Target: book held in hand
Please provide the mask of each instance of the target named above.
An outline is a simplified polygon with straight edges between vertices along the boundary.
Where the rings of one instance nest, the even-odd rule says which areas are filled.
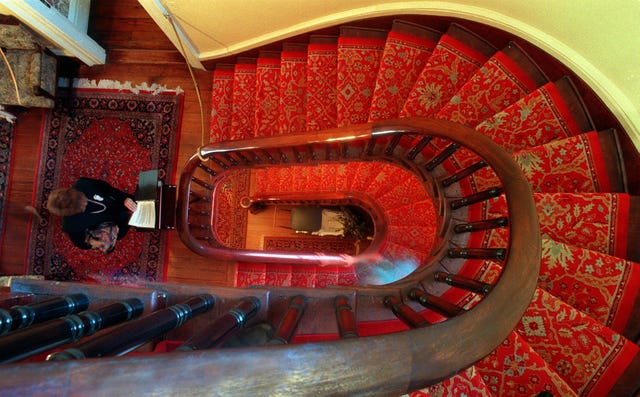
[[[156,218],[158,194],[158,188],[161,183],[158,179],[158,170],[151,170],[147,171],[142,171],[139,175],[138,186],[136,196],[137,209],[133,213],[129,221],[129,225],[141,228],[156,228],[157,224]]]

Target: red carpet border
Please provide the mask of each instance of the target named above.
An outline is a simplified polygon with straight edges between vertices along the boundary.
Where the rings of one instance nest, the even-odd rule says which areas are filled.
[[[138,280],[163,281],[166,262],[166,234],[159,231],[141,232],[130,230],[126,237],[118,242],[115,251],[107,255],[98,252],[81,250],[73,246],[66,234],[61,232],[61,218],[47,214],[46,207],[47,194],[55,188],[70,186],[81,176],[101,179],[124,191],[134,192],[140,170],[159,169],[159,178],[166,183],[171,183],[175,172],[174,153],[178,140],[182,107],[182,95],[167,93],[156,95],[140,93],[80,89],[73,92],[69,112],[60,111],[65,100],[45,116],[41,140],[41,151],[35,189],[35,207],[45,215],[42,221],[31,226],[26,274],[44,275],[48,279],[71,281],[91,280],[108,283],[124,283]]]

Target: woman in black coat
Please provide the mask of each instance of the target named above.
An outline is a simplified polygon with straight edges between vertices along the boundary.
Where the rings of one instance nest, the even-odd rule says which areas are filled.
[[[82,249],[98,249],[108,253],[112,249],[116,239],[122,239],[126,234],[129,228],[128,222],[132,213],[137,206],[131,195],[113,187],[106,182],[81,176],[71,188],[56,189],[50,193],[47,202],[47,207],[50,212],[56,215],[62,216],[62,230],[68,234],[74,245]]]

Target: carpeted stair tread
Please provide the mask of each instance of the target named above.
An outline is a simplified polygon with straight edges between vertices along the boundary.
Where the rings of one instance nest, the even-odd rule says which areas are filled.
[[[280,94],[278,89],[280,82],[281,64],[279,52],[271,51],[262,51],[257,59],[256,76],[256,93],[255,119],[254,121],[255,129],[254,133],[256,137],[261,137],[274,135],[278,130],[279,102]]]
[[[548,364],[517,332],[511,332],[508,338],[504,340],[500,346],[487,356],[475,364],[477,370],[481,375],[485,383],[494,395],[514,395],[535,396],[544,391],[548,391],[554,396],[574,396],[578,395]]]
[[[414,225],[410,226],[399,226],[388,224],[388,242],[399,244],[416,251],[428,254],[431,252],[436,235],[436,229],[434,224],[423,226]]]
[[[495,52],[495,48],[485,41],[459,25],[453,24],[441,38],[432,53],[425,67],[418,77],[406,100],[400,113],[400,117],[409,117],[416,116],[425,117],[435,115],[463,85],[487,60]]]
[[[583,130],[576,120],[581,114],[574,116],[571,112],[569,105],[562,95],[559,88],[560,82],[549,82],[476,126],[475,129],[498,143],[508,152],[512,152],[541,145],[551,141],[568,137],[593,130]],[[464,168],[465,162],[460,162]]]
[[[408,95],[417,77],[424,68],[427,61],[441,36],[440,32],[408,22],[395,20],[387,38],[378,73],[372,99],[368,122],[397,118]]]
[[[426,200],[429,196],[424,187],[413,175],[413,179],[406,179],[397,184],[389,191],[378,197],[377,202],[383,210],[389,210],[397,207],[406,205],[412,202],[417,202]]]
[[[636,245],[629,237],[630,231],[638,227],[631,221],[638,216],[640,200],[625,193],[534,193],[533,197],[537,210],[541,236],[563,243],[637,262],[634,256],[630,254],[632,247]],[[474,232],[471,236],[473,246],[505,245],[506,229],[494,229],[485,233],[481,232]],[[504,196],[487,201],[483,212],[486,217],[493,218],[507,215],[506,202]]]
[[[311,36],[308,48],[307,82],[306,91],[307,96],[306,117],[307,124],[306,129],[312,131],[333,128],[337,126],[337,66],[338,54],[337,37],[317,36]]]
[[[476,368],[474,365],[465,370],[443,381],[428,387],[408,394],[409,397],[425,397],[464,396],[487,397],[492,397],[493,395],[491,391],[485,383],[480,372]]]
[[[419,202],[413,202],[407,205],[390,209],[385,212],[389,225],[400,226],[413,226],[411,225],[423,226],[434,225],[436,221],[436,211],[433,203],[431,199],[427,199]]]
[[[585,132],[582,127],[591,127],[586,111],[576,108],[576,103],[581,103],[568,78],[564,77],[557,82],[549,82],[476,126],[475,129],[501,145],[507,152],[512,152],[542,145],[552,141],[565,138]],[[461,149],[454,154],[453,160],[458,168],[464,168],[478,161],[478,157],[467,149]]]
[[[245,139],[254,137],[255,109],[256,105],[255,101],[256,83],[256,71],[257,67],[256,62],[248,59],[235,65],[233,89],[233,101],[232,120],[230,140]]]
[[[306,131],[307,122],[306,117],[307,110],[306,110],[307,58],[307,46],[296,43],[284,44],[281,56],[280,98],[279,107],[279,134],[287,134]]]
[[[622,336],[550,294],[538,288],[533,299],[518,325],[516,330],[554,369],[571,387],[581,395],[601,396],[606,394],[613,386],[620,375],[632,363],[640,348]]]
[[[424,262],[430,255],[429,250],[421,249],[414,249],[403,244],[399,243],[389,240],[387,240],[384,244],[382,251],[383,256],[388,259],[393,260],[405,260],[416,261],[420,263]]]
[[[538,286],[599,322],[630,339],[637,335],[637,328],[633,330],[633,324],[629,324],[629,333],[625,333],[629,321],[636,323],[640,321],[630,318],[631,314],[634,310],[634,305],[638,300],[638,291],[640,287],[640,264],[582,248],[561,243],[548,239],[542,239],[542,258]]]
[[[514,159],[522,169],[534,192],[619,192],[624,191],[622,174],[615,174],[620,164],[610,163],[604,163],[605,159],[618,156],[610,153],[605,154],[605,150],[615,150],[615,146],[609,144],[616,139],[613,129],[599,132],[592,132],[554,141],[532,148],[522,150],[511,154]],[[489,170],[483,169],[472,175],[479,192],[498,185],[495,175]]]
[[[525,54],[512,42],[508,47],[498,52],[493,56],[466,82],[442,109],[437,113],[437,117],[461,123],[473,127],[533,91],[545,82],[538,76],[531,77],[527,71],[535,67]]]
[[[381,162],[375,161],[373,162],[359,162],[357,167],[358,167],[350,186],[350,190],[356,192],[364,192],[369,186],[372,180],[373,180],[378,176],[380,172],[386,166]]]
[[[386,32],[381,30],[358,28],[342,28],[338,42],[337,87],[337,125],[341,127],[356,124],[365,123],[368,119],[372,96],[386,40]]]
[[[221,142],[230,139],[231,133],[231,121],[233,105],[233,97],[234,65],[218,65],[213,73],[212,96],[212,104],[210,118],[210,129],[209,136],[210,142]]]

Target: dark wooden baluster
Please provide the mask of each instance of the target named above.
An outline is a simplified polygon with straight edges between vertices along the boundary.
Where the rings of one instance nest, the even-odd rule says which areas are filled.
[[[408,325],[413,328],[418,328],[427,326],[430,324],[422,316],[395,296],[385,296],[383,300],[386,307],[392,310],[395,315],[402,321]]]
[[[506,253],[506,249],[502,248],[450,248],[447,253],[449,257],[454,258],[477,259],[487,259],[504,260]]]
[[[182,351],[200,350],[218,347],[222,344],[229,338],[242,329],[247,321],[255,315],[260,308],[260,299],[253,297],[245,297],[237,305],[226,313],[219,317],[212,323],[202,329],[196,334],[183,343],[183,344],[176,349]]]
[[[440,282],[444,282],[452,286],[465,289],[479,294],[485,295],[491,291],[493,285],[479,281],[462,276],[450,274],[443,272],[436,272],[434,275],[434,279]]]
[[[497,228],[504,227],[508,226],[509,222],[507,217],[498,217],[500,218],[495,218],[481,221],[477,221],[463,224],[459,224],[454,226],[454,233],[463,233]]]
[[[206,203],[210,203],[213,199],[209,196],[206,196],[192,191],[189,193],[190,203],[190,204],[201,201]]]
[[[399,143],[403,136],[402,134],[394,134],[392,138],[385,148],[384,153],[389,156],[392,155],[395,149]]]
[[[291,298],[290,300],[288,309],[275,332],[273,337],[269,343],[272,344],[286,344],[290,342],[294,334],[300,319],[302,316],[306,307],[306,298],[300,294]]]
[[[349,303],[349,299],[345,296],[337,296],[334,301],[339,332],[341,338],[357,337],[358,335],[357,327],[353,311]]]
[[[377,139],[375,136],[371,136],[368,140],[364,150],[362,153],[362,156],[369,156],[373,155],[374,150],[377,143]]]
[[[489,189],[464,197],[460,199],[454,200],[450,202],[450,208],[453,210],[468,206],[478,202],[484,201],[501,195],[504,189],[497,187],[493,188]]]
[[[409,296],[411,299],[416,301],[426,308],[433,310],[447,317],[454,317],[464,312],[464,309],[443,299],[416,288],[409,291]]]
[[[141,315],[144,309],[144,303],[138,299],[134,298],[125,301],[113,303],[93,311],[86,311],[47,321],[27,328],[14,331],[0,338],[0,362],[5,363],[13,362],[51,349],[64,344],[76,341],[82,337],[91,335],[99,330],[124,322]]]
[[[484,161],[480,161],[473,164],[442,180],[442,186],[447,187],[457,182],[479,170],[487,166],[487,165]]]
[[[83,294],[72,294],[64,296],[48,299],[41,302],[27,305],[20,305],[14,306],[8,310],[4,309],[0,309],[0,335],[13,330],[27,327],[33,324],[76,313],[87,309],[89,305],[89,300],[87,296]]]
[[[282,163],[286,163],[285,164],[289,162],[289,158],[285,152],[281,149],[276,149],[279,154],[279,157]]]
[[[425,170],[431,171],[434,169],[457,151],[460,147],[457,143],[452,143],[444,149],[433,158],[425,164]]]
[[[191,181],[203,187],[208,190],[212,191],[213,190],[213,186],[206,182],[194,176],[192,176],[191,179]]]
[[[229,153],[224,153],[223,155],[224,159],[234,167],[239,165],[239,162]]]
[[[307,148],[308,152],[310,156],[311,160],[316,161],[318,160],[318,155],[313,145],[308,145]]]
[[[66,360],[119,355],[124,354],[137,348],[172,329],[179,327],[191,318],[209,310],[214,305],[214,298],[209,293],[187,299],[182,303],[156,311],[136,320],[119,326],[86,342],[78,344],[61,352],[51,354],[46,360]]]
[[[231,167],[230,166],[222,160],[218,154],[213,154],[209,156],[209,160],[213,163],[217,165],[222,168],[222,169],[227,170]],[[224,154],[221,155],[224,157]]]
[[[427,136],[425,136],[411,149],[407,155],[408,160],[414,160],[421,151],[431,142],[432,138],[433,137]]]
[[[212,169],[204,164],[205,163],[199,163],[197,167],[201,169],[212,176],[216,176],[217,174],[217,172]]]
[[[276,164],[277,162],[270,152],[268,150],[264,149],[260,151],[262,152],[262,153],[267,159],[270,164]]]
[[[241,152],[234,152],[233,154],[245,165],[250,166],[253,164],[251,160],[245,154]],[[251,155],[251,153],[248,154]]]

